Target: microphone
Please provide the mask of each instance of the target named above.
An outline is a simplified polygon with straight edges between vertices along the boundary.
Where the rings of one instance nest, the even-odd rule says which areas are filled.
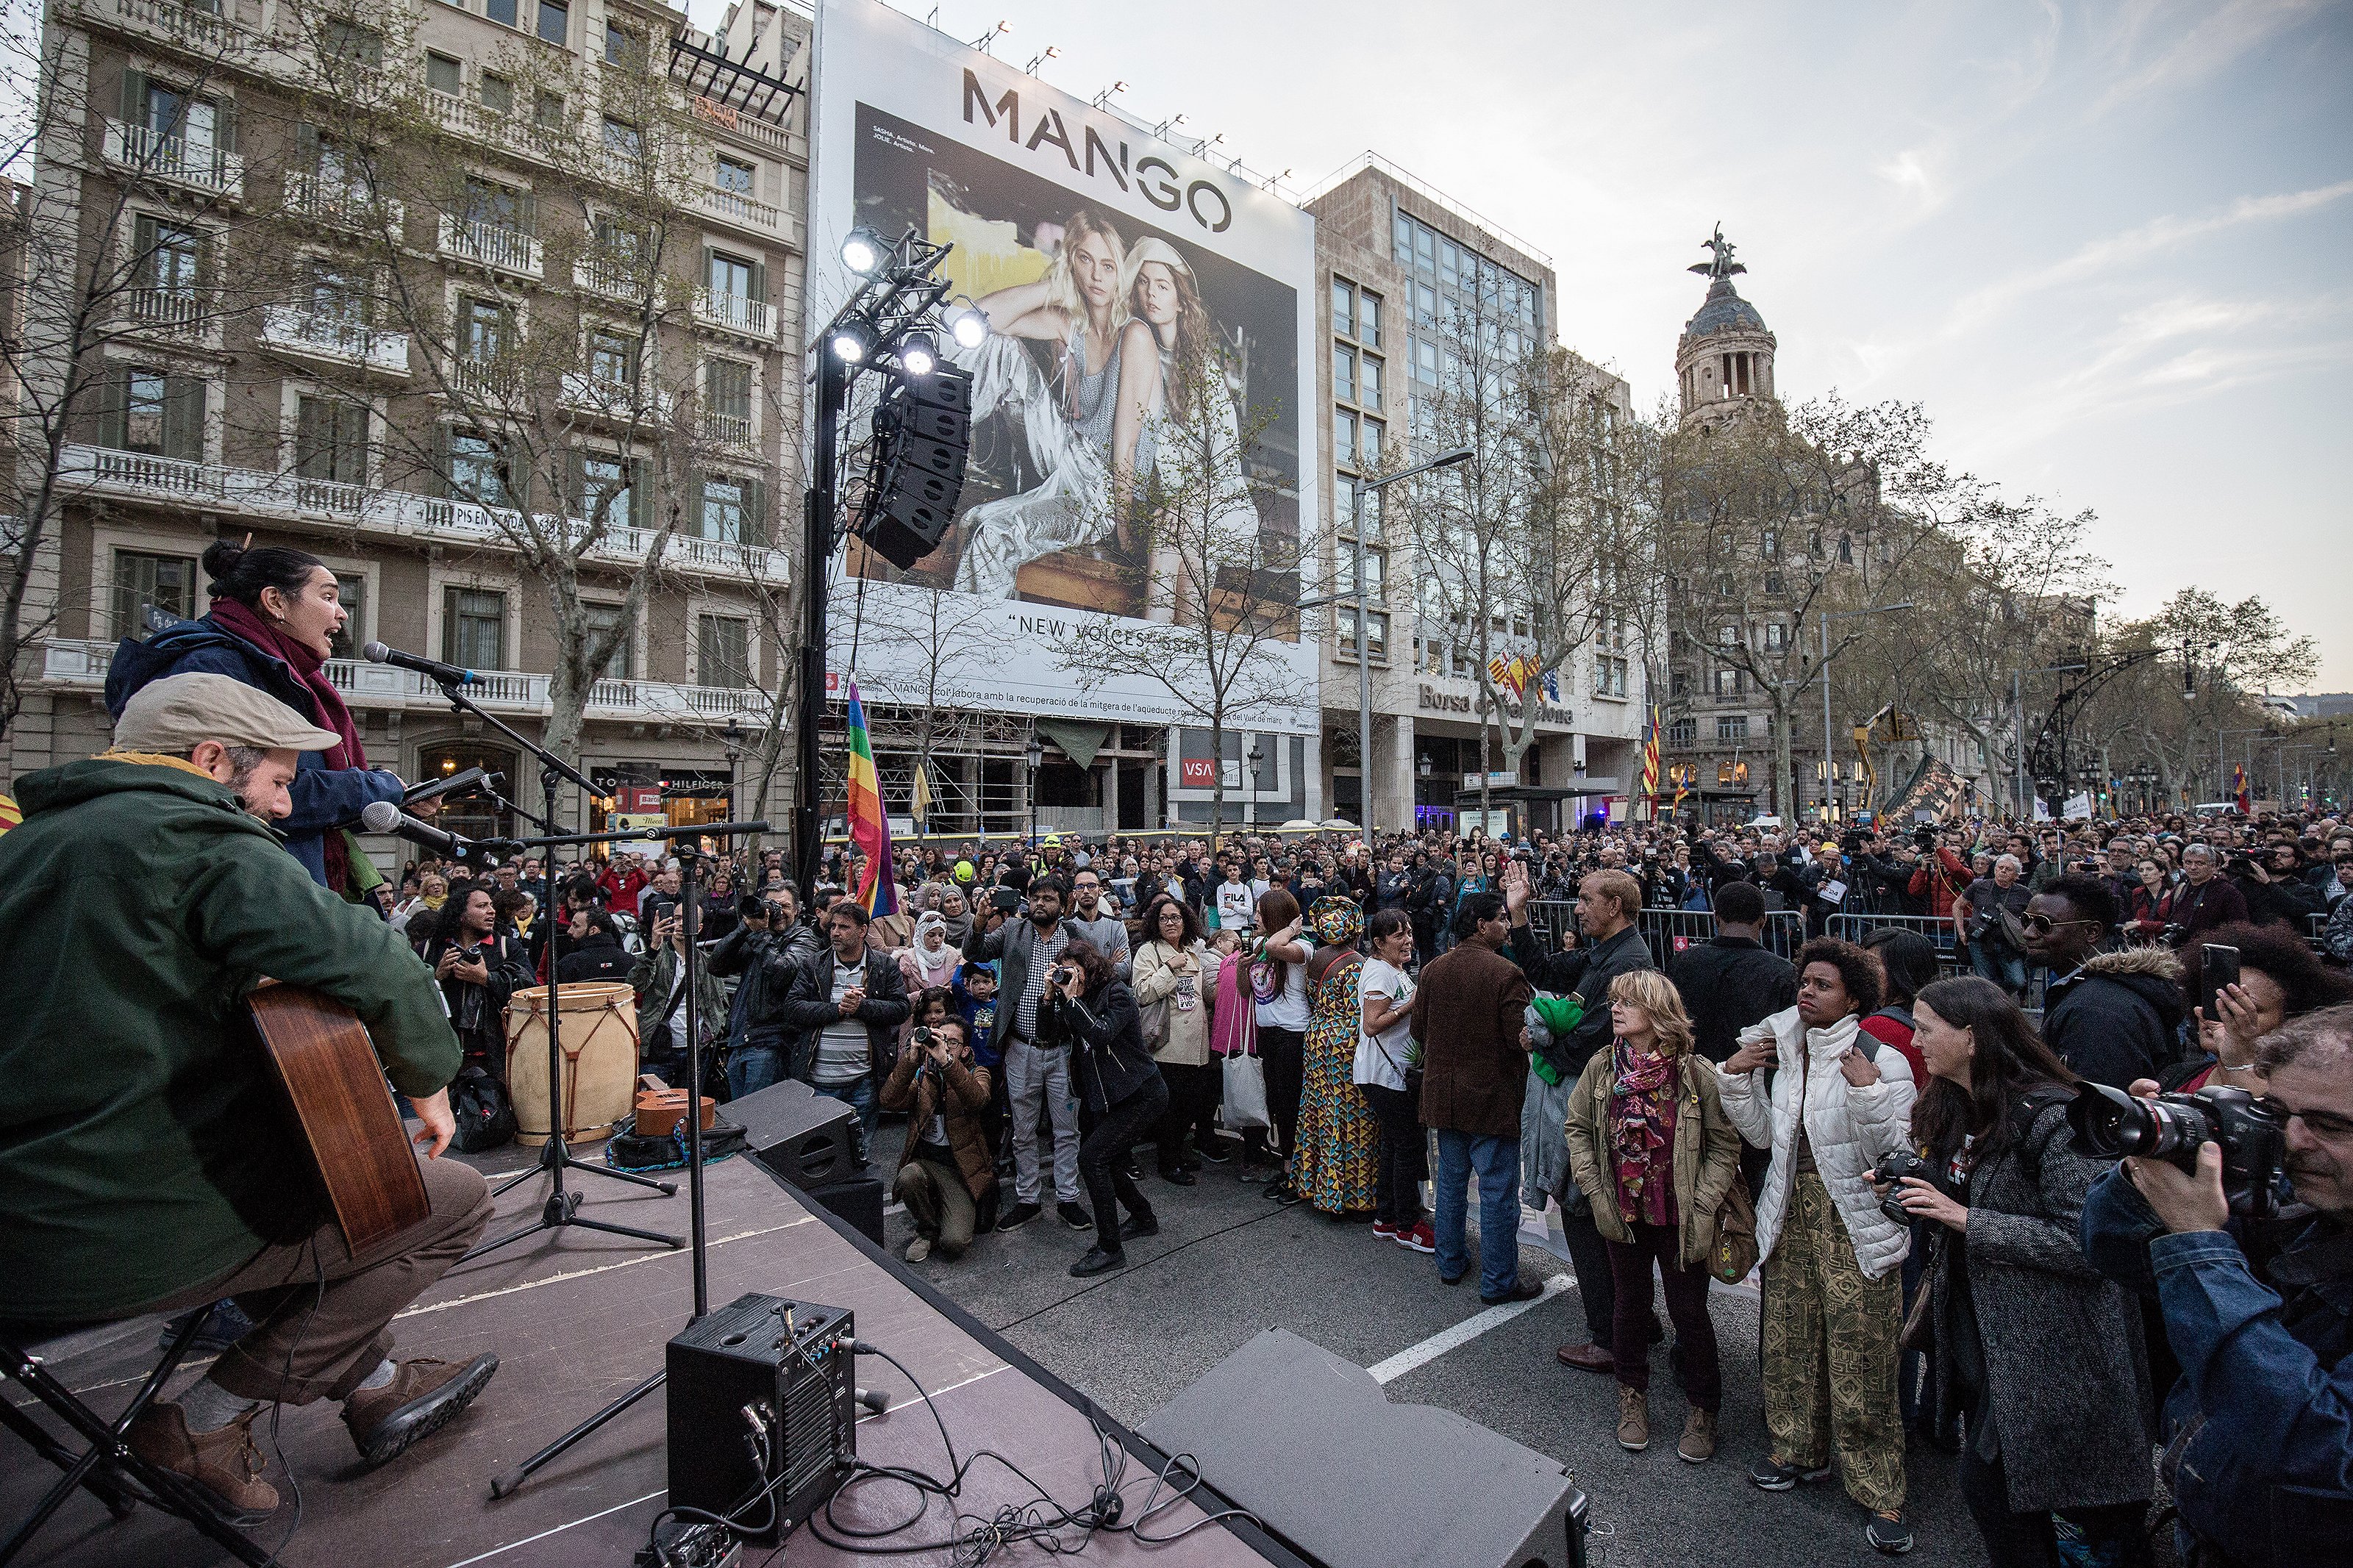
[[[360,816],[364,830],[375,834],[390,834],[454,858],[464,858],[477,847],[474,842],[433,826],[406,814],[394,801],[369,802]]]
[[[888,1396],[877,1390],[859,1388],[855,1390],[855,1403],[877,1415],[886,1414],[889,1407]]]
[[[363,653],[369,661],[407,669],[423,675],[440,685],[454,686],[482,684],[482,677],[469,669],[393,648],[379,641],[372,641],[364,645]]]

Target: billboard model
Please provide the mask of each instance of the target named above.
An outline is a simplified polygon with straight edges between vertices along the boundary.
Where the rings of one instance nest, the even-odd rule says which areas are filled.
[[[1197,721],[1166,689],[1148,677],[1121,678],[1082,693],[1051,649],[1069,637],[1116,637],[1169,597],[1116,518],[1114,476],[1148,474],[1169,403],[1205,384],[1221,403],[1210,415],[1258,434],[1247,457],[1257,513],[1238,525],[1302,540],[1314,538],[1316,494],[1313,218],[1218,163],[1195,157],[871,0],[824,0],[818,31],[809,258],[813,326],[828,319],[855,282],[839,258],[841,241],[860,226],[892,242],[909,229],[954,247],[941,273],[991,318],[989,342],[952,357],[975,378],[971,458],[954,527],[934,552],[903,573],[851,542],[835,560],[828,669],[850,668],[876,700],[1148,723]],[[1309,708],[1252,718],[1251,728],[1312,733],[1317,714]],[[1294,641],[1270,648],[1314,685],[1315,648]],[[862,437],[861,400],[847,434]]]

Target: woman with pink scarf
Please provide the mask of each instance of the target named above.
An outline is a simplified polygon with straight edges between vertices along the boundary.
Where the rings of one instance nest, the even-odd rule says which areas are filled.
[[[274,825],[317,882],[355,902],[383,880],[344,830],[373,801],[399,801],[406,788],[396,773],[370,768],[350,711],[325,668],[332,640],[347,621],[337,579],[322,562],[304,552],[277,547],[255,549],[219,539],[202,556],[212,603],[205,616],[173,624],[142,641],[127,637],[118,645],[110,666],[104,696],[110,714],[118,718],[131,697],[155,679],[188,672],[220,674],[263,690],[342,740],[325,752],[304,752],[290,789],[292,814]]]

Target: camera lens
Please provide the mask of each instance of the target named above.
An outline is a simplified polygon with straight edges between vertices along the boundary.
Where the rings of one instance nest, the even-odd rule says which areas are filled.
[[[2195,1152],[2209,1137],[2208,1119],[2197,1110],[2168,1100],[2142,1100],[2105,1085],[2085,1084],[2067,1110],[2076,1151],[2096,1158],[2116,1159],[2126,1156],[2161,1157],[2181,1163],[2194,1163]]]

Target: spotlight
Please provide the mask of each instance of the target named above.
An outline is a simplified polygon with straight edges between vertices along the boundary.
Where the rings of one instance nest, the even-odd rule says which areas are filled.
[[[977,349],[987,341],[990,330],[987,315],[976,307],[967,304],[959,307],[951,312],[946,324],[955,344],[965,349]]]
[[[878,237],[870,230],[861,227],[853,231],[843,245],[841,252],[842,259],[851,271],[861,276],[870,277],[879,271],[887,251]]]
[[[855,364],[865,363],[874,349],[874,335],[871,328],[864,322],[852,321],[837,330],[830,340],[830,346],[836,357],[847,363]]]
[[[917,377],[928,376],[937,368],[938,359],[934,342],[930,332],[915,331],[908,334],[898,346],[898,357],[901,367],[907,374]]]

